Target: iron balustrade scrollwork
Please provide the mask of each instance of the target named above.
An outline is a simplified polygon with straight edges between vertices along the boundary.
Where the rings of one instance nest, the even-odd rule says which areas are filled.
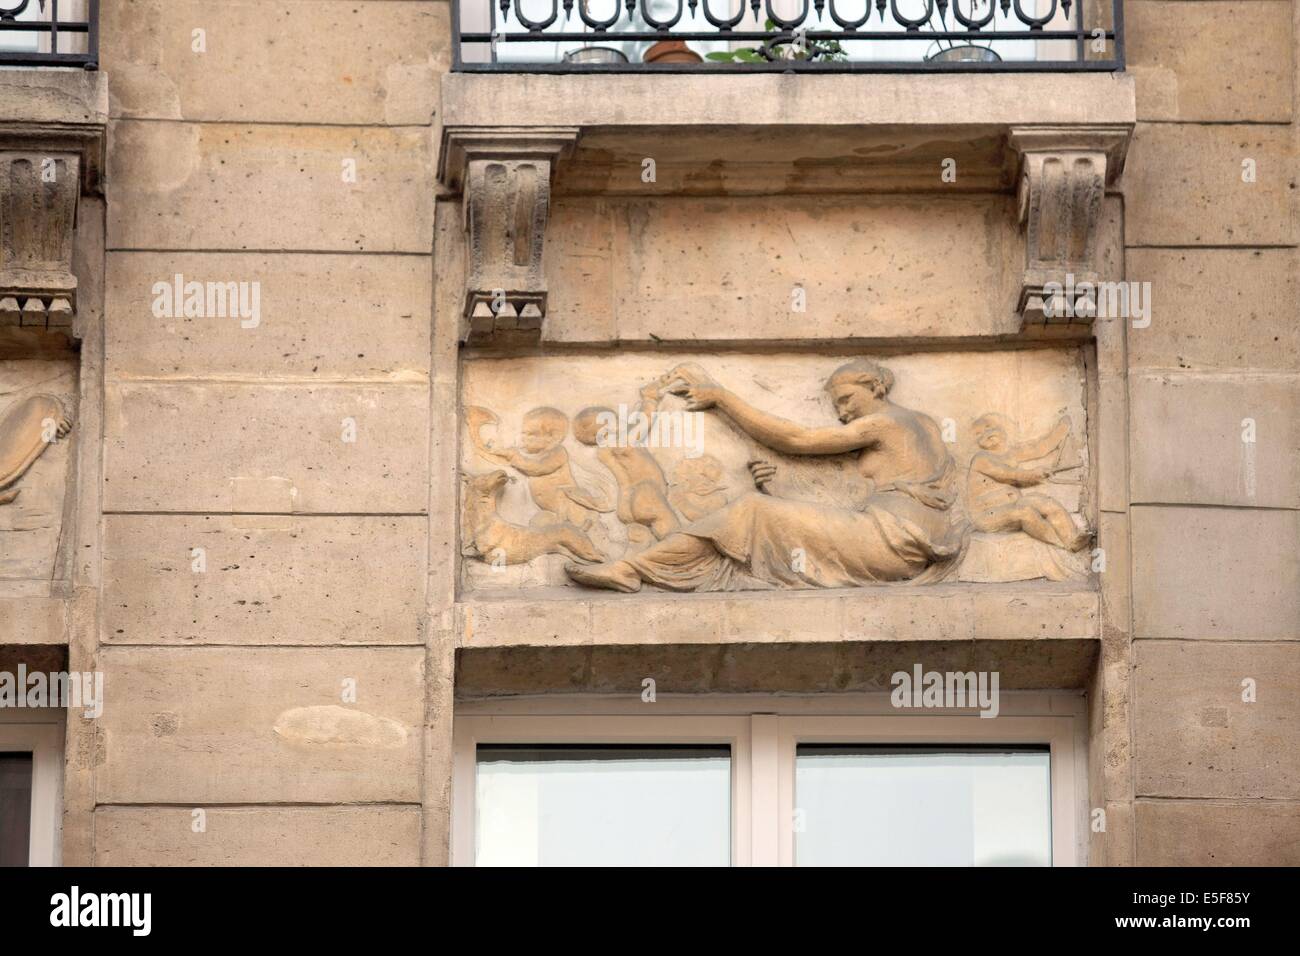
[[[1116,71],[1124,69],[1122,0],[730,0],[453,0],[454,70],[503,72],[768,71],[946,72],[951,71]],[[671,43],[673,56],[654,55],[667,42]]]
[[[99,0],[82,0],[81,4],[73,0],[0,0],[0,66],[38,67],[43,66],[98,68]]]

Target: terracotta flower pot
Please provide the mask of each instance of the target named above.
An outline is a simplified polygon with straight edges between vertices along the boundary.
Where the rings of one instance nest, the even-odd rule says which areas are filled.
[[[701,62],[702,58],[699,54],[689,48],[684,41],[676,40],[666,40],[656,42],[644,53],[643,62],[648,63],[676,63]]]

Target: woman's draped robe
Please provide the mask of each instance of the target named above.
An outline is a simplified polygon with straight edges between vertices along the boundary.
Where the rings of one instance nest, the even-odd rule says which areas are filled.
[[[649,583],[677,591],[724,591],[766,586],[786,588],[840,588],[887,582],[927,583],[944,579],[957,568],[969,537],[969,526],[958,505],[957,469],[949,456],[940,470],[922,481],[899,481],[877,488],[860,509],[776,498],[760,493],[748,493],[719,511],[690,524],[643,553],[624,559]]]

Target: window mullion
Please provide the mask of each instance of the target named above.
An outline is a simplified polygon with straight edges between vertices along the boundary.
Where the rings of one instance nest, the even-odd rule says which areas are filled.
[[[781,823],[779,718],[772,714],[753,714],[750,719],[751,815],[751,865],[756,866],[780,866],[780,848],[782,832]]]

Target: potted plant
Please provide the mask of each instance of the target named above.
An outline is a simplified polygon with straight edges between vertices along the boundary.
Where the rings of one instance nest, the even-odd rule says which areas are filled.
[[[801,31],[779,30],[774,21],[769,18],[765,21],[764,30],[773,35],[759,47],[708,53],[707,59],[714,62],[753,63],[792,61],[815,61],[834,62],[847,60],[847,54],[838,41],[817,39],[810,40],[803,36]]]
[[[925,59],[930,62],[1001,62],[1001,57],[991,47],[979,45],[969,41],[961,42],[936,38],[933,45],[938,48],[932,53],[927,53]],[[945,10],[940,8],[937,12],[946,33],[948,29]],[[979,8],[983,0],[971,0],[971,11],[972,17]],[[989,14],[978,26],[987,25],[992,19],[994,11],[990,8]],[[933,27],[932,21],[926,20],[932,31],[939,32]]]
[[[660,40],[647,49],[643,56],[643,63],[672,63],[701,62],[702,58],[683,41],[679,40]]]

